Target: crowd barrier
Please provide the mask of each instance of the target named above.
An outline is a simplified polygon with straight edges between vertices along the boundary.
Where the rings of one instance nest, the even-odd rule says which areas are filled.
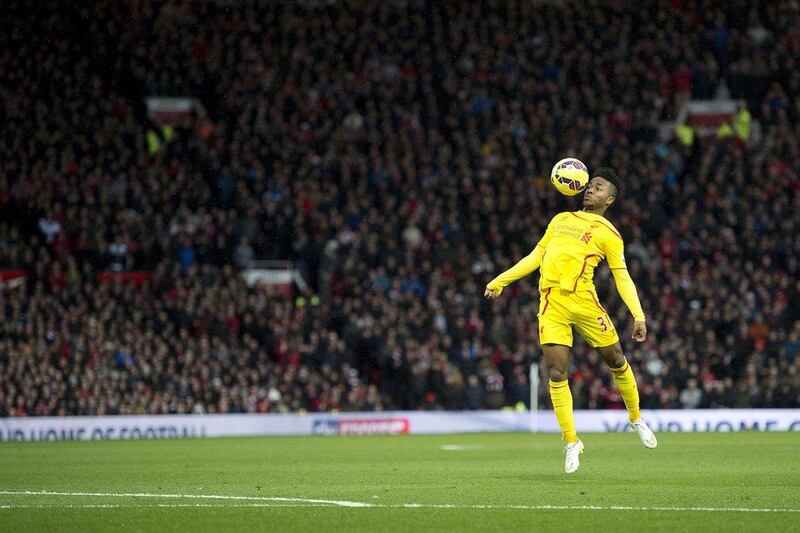
[[[363,412],[332,414],[260,414],[57,417],[22,417],[0,418],[0,441],[97,440],[299,435],[435,434],[490,432],[537,432],[556,433],[560,430],[551,411],[522,412],[518,411],[466,411],[448,412],[394,411],[390,412]],[[727,410],[643,410],[643,415],[656,432],[792,431],[800,431],[800,409],[731,409]],[[574,413],[579,432],[619,432],[627,430],[625,410],[579,410]]]

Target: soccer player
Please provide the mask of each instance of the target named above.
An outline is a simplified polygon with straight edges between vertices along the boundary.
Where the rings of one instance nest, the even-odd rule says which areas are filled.
[[[627,270],[623,250],[623,241],[619,233],[603,215],[618,197],[620,180],[611,168],[599,168],[586,187],[582,211],[558,213],[550,222],[543,237],[529,255],[491,281],[486,287],[484,297],[496,299],[507,285],[530,274],[540,267],[540,306],[538,316],[539,337],[549,374],[549,389],[554,410],[565,442],[565,472],[571,473],[577,470],[584,446],[577,435],[574,421],[572,395],[567,381],[574,328],[603,358],[610,370],[628,411],[630,426],[637,432],[643,445],[649,449],[657,446],[656,436],[640,416],[637,384],[631,368],[623,354],[618,335],[608,314],[598,300],[593,281],[594,269],[603,259],[607,260],[620,295],[634,317],[633,340],[644,342],[647,332],[645,318],[634,284]]]

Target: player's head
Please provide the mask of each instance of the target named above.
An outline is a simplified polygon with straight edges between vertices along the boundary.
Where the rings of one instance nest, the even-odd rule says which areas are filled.
[[[594,173],[594,175],[587,185],[584,193],[583,204],[584,208],[601,209],[606,210],[617,198],[619,194],[619,178],[612,168],[606,167],[600,167]]]

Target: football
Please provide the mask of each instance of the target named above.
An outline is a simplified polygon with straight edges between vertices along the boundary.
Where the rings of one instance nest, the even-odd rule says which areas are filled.
[[[557,162],[552,169],[551,174],[551,182],[556,189],[562,194],[569,196],[573,196],[578,194],[584,190],[589,180],[589,174],[586,165],[579,160],[574,158],[566,158]]]

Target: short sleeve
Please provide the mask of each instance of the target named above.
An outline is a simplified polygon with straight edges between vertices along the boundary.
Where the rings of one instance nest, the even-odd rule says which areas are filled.
[[[624,245],[623,240],[616,235],[609,235],[606,239],[604,244],[606,259],[610,269],[626,269],[627,267],[624,255]]]

